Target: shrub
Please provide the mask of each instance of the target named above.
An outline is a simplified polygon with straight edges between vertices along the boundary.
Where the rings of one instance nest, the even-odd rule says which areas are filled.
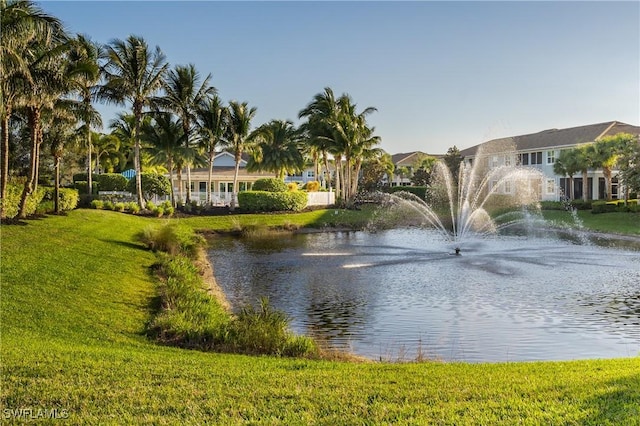
[[[282,180],[274,178],[263,178],[255,181],[252,187],[252,191],[280,192],[284,192],[288,190],[288,186]]]
[[[147,203],[146,201],[145,208],[146,210],[153,211],[156,207],[155,203],[151,202],[153,201],[148,201]]]
[[[191,229],[174,224],[168,224],[158,228],[147,228],[137,235],[137,239],[143,243],[151,250],[165,252],[171,255],[183,255],[191,258],[195,258],[199,247],[204,244],[204,240],[201,236],[194,234]]]
[[[615,212],[617,208],[617,202],[615,203],[609,203],[605,201],[594,201],[592,204],[592,208],[591,212],[594,214],[606,213],[611,212]]]
[[[126,205],[126,210],[132,213],[132,214],[136,214],[140,212],[140,207],[137,202],[128,202]]]
[[[88,175],[85,171],[84,173],[77,173],[72,176],[73,183],[78,182],[84,182],[86,188],[88,179]],[[93,173],[92,174],[92,183],[94,183],[98,180],[100,175]]]
[[[411,193],[423,200],[426,199],[427,187],[423,186],[397,186],[395,187],[390,187],[384,188],[385,192],[392,193],[404,191]]]
[[[298,184],[294,182],[291,182],[287,184],[287,191],[297,191],[299,188]]]
[[[105,210],[114,210],[114,203],[111,201],[104,201],[103,205]]]
[[[589,200],[585,201],[583,200],[579,200],[575,199],[577,200],[572,200],[571,203],[572,207],[573,207],[578,210],[588,210],[592,209],[592,207],[593,201]]]
[[[316,181],[310,181],[306,183],[304,189],[305,189],[310,192],[315,192],[319,191],[320,187],[320,182]]]
[[[123,212],[125,211],[125,203],[121,202],[119,202],[114,204],[114,211]]]
[[[144,200],[147,200],[155,196],[161,197],[170,194],[171,190],[171,185],[168,178],[162,175],[149,173],[141,173],[141,183]],[[128,182],[126,190],[134,194],[137,194],[136,187],[136,179],[132,178]]]
[[[164,210],[162,207],[158,206],[153,209],[152,212],[155,217],[162,217],[164,214]]]
[[[91,200],[91,207],[95,209],[103,209],[104,207],[104,201],[95,199],[97,200]]]
[[[558,201],[540,201],[540,206],[542,210],[565,210],[565,206],[562,202]]]
[[[21,180],[14,180],[7,183],[6,194],[5,198],[1,200],[4,213],[7,218],[13,218],[17,216],[24,187],[24,179]],[[25,209],[25,214],[28,216],[34,215],[43,199],[46,191],[43,187],[39,186],[37,190],[33,191],[27,198]]]
[[[251,212],[284,211],[301,211],[307,206],[307,193],[299,191],[289,192],[276,192],[254,191],[244,191],[237,194],[240,207],[244,210]]]
[[[95,180],[98,184],[100,191],[125,191],[128,183],[128,179],[122,175],[117,173],[106,173],[98,175]]]

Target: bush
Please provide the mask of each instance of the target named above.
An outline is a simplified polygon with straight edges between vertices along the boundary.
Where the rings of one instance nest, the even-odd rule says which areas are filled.
[[[123,212],[125,211],[125,203],[121,202],[119,202],[114,204],[114,211]]]
[[[173,255],[183,255],[191,258],[195,258],[199,248],[204,244],[204,240],[201,236],[194,234],[190,228],[180,226],[176,224],[169,224],[158,228],[147,228],[137,235],[137,239],[143,243],[151,250],[164,252]]]
[[[254,191],[245,191],[238,193],[238,198],[239,206],[244,210],[251,212],[284,211],[301,211],[306,207],[308,199],[306,192],[297,191],[291,192],[276,192]]]
[[[565,210],[565,206],[562,202],[558,201],[540,201],[540,206],[542,210]]]
[[[578,210],[588,210],[592,209],[592,205],[594,202],[590,200],[585,201],[580,199],[580,200],[576,199],[571,201],[571,206]]]
[[[141,173],[141,183],[144,200],[147,200],[155,196],[161,197],[170,194],[171,190],[171,185],[169,179],[163,175],[148,173]],[[136,187],[136,179],[132,178],[128,182],[126,190],[133,194],[137,194]]]
[[[17,216],[24,187],[24,179],[20,180],[15,180],[7,183],[6,194],[5,199],[1,200],[4,213],[7,218],[13,218]],[[43,187],[39,186],[37,190],[32,192],[27,198],[25,209],[26,216],[31,216],[36,214],[38,208],[44,197],[46,192]]]
[[[128,179],[122,175],[117,173],[106,173],[98,175],[95,179],[99,187],[100,191],[125,191],[128,183]]]
[[[617,202],[613,203],[609,203],[605,201],[594,201],[592,204],[592,208],[591,212],[594,214],[606,213],[611,212],[615,212],[617,209]]]
[[[315,192],[319,191],[320,187],[320,182],[316,181],[310,181],[306,183],[304,189],[310,192]]]
[[[126,210],[132,213],[132,214],[136,214],[140,212],[140,207],[137,202],[128,202],[126,205]]]
[[[146,210],[153,211],[156,207],[155,203],[151,202],[153,201],[148,201],[147,203],[146,201],[145,208]]]
[[[104,209],[107,210],[114,210],[114,203],[111,201],[104,201],[103,206]]]
[[[287,191],[296,191],[299,189],[298,184],[294,182],[291,182],[287,184]]]
[[[162,217],[164,214],[164,210],[162,207],[158,206],[159,207],[155,207],[152,211],[152,214],[156,217]]]
[[[397,192],[404,191],[411,193],[423,200],[426,198],[427,187],[423,186],[398,186],[394,187],[388,187],[384,188],[384,192],[393,193]]]
[[[104,207],[104,201],[95,199],[97,200],[91,200],[91,207],[95,209],[103,209]]]
[[[69,211],[75,209],[78,205],[80,196],[78,190],[70,188],[59,188],[59,207],[60,211]],[[50,213],[55,211],[55,188],[51,187],[45,187],[44,190],[45,191],[43,201],[51,201],[51,207],[43,207],[46,213]],[[50,206],[48,202],[46,206]]]
[[[255,181],[252,187],[252,191],[280,192],[284,192],[288,190],[288,186],[282,180],[274,178],[263,178]]]

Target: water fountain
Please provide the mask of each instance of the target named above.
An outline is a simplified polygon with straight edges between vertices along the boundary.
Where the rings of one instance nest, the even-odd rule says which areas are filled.
[[[637,356],[640,351],[640,241],[632,247],[601,247],[576,237],[566,238],[540,219],[538,208],[540,172],[517,166],[509,150],[486,146],[471,166],[465,163],[460,172],[457,190],[450,172],[439,164],[426,201],[407,193],[380,196],[383,204],[375,218],[371,232],[337,232],[294,235],[271,246],[262,241],[259,247],[231,240],[210,253],[217,278],[232,305],[254,302],[267,295],[275,307],[289,314],[295,331],[315,335],[336,345],[373,358],[391,358],[402,349],[408,359],[416,347],[429,351],[428,356],[447,360],[482,361],[538,360]],[[499,164],[507,157],[513,164]],[[483,158],[490,158],[492,168]]]

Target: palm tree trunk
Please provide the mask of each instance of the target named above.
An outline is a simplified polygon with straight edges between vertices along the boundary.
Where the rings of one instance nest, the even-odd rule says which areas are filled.
[[[141,172],[140,149],[140,141],[139,137],[140,133],[140,124],[142,117],[141,106],[134,106],[135,123],[134,152],[134,166],[136,174],[136,183],[137,201],[139,205],[141,210],[145,208],[145,205],[142,192],[141,181]]]
[[[9,128],[10,106],[5,105],[6,109],[2,122],[2,157],[0,167],[1,167],[0,188],[0,198],[4,200],[6,199],[6,192],[8,183],[9,169]],[[5,218],[4,204],[0,205],[0,218]]]
[[[93,193],[92,188],[92,146],[91,139],[90,130],[85,133],[88,149],[88,155],[87,162],[88,166],[87,181],[87,185],[89,197],[91,197]],[[85,124],[88,129],[88,123]]]
[[[214,164],[215,156],[213,151],[212,150],[209,154],[209,160],[208,181],[206,186],[207,188],[207,194],[206,201],[207,205],[212,205],[211,195],[212,191],[211,185],[212,181],[213,168]]]
[[[354,177],[352,189],[352,194],[357,194],[359,177],[362,165],[362,159],[358,158],[355,165],[354,172]]]
[[[610,168],[604,166],[603,170],[605,181],[605,188],[606,194],[605,194],[607,201],[611,201],[612,199],[612,173]]]
[[[572,202],[574,199],[574,180],[573,176],[570,176],[569,179],[569,189],[570,193],[569,198]]]
[[[588,174],[586,170],[582,172],[582,179],[583,197],[583,201],[588,201]]]
[[[54,197],[54,209],[56,214],[60,214],[60,157],[56,155],[55,160],[55,174]]]
[[[331,171],[329,165],[328,157],[326,152],[324,152],[323,155],[324,162],[325,166],[326,174],[327,189],[331,190],[331,181],[332,183],[331,175]]]
[[[239,168],[241,157],[241,152],[236,152],[235,161],[235,165],[233,185],[231,196],[230,209],[232,211],[236,210],[235,209],[236,199],[237,183],[239,172]]]
[[[31,136],[31,152],[29,172],[29,176],[26,181],[23,190],[19,207],[18,216],[20,218],[26,218],[26,207],[27,199],[34,189],[34,183],[37,167],[37,160],[38,128],[40,120],[40,111],[36,108],[28,108],[28,118]]]
[[[182,170],[180,166],[177,171],[177,175],[179,190],[178,194],[179,196],[179,202],[182,203],[183,201],[183,194],[182,175]]]
[[[170,194],[171,204],[174,208],[176,207],[176,203],[174,191],[173,174],[173,162],[171,157],[169,157],[168,162],[169,173],[170,185]]]

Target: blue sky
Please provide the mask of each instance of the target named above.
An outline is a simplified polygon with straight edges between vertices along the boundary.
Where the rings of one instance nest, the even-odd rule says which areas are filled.
[[[151,1],[131,2],[77,1],[41,1],[44,10],[62,20],[70,32],[86,34],[101,43],[135,34],[144,37],[150,46],[159,45],[171,64],[193,63],[203,76],[210,73],[222,99],[244,101],[257,108],[255,127],[272,119],[290,119],[298,124],[297,113],[327,86],[337,94],[349,93],[360,110],[370,105],[379,109],[368,118],[382,140],[381,147],[391,153],[419,150],[433,154],[443,153],[454,144],[461,149],[495,138],[615,120],[640,125],[640,2],[550,2],[457,2],[414,1],[410,2],[285,2]],[[121,107],[99,107],[107,123]]]

